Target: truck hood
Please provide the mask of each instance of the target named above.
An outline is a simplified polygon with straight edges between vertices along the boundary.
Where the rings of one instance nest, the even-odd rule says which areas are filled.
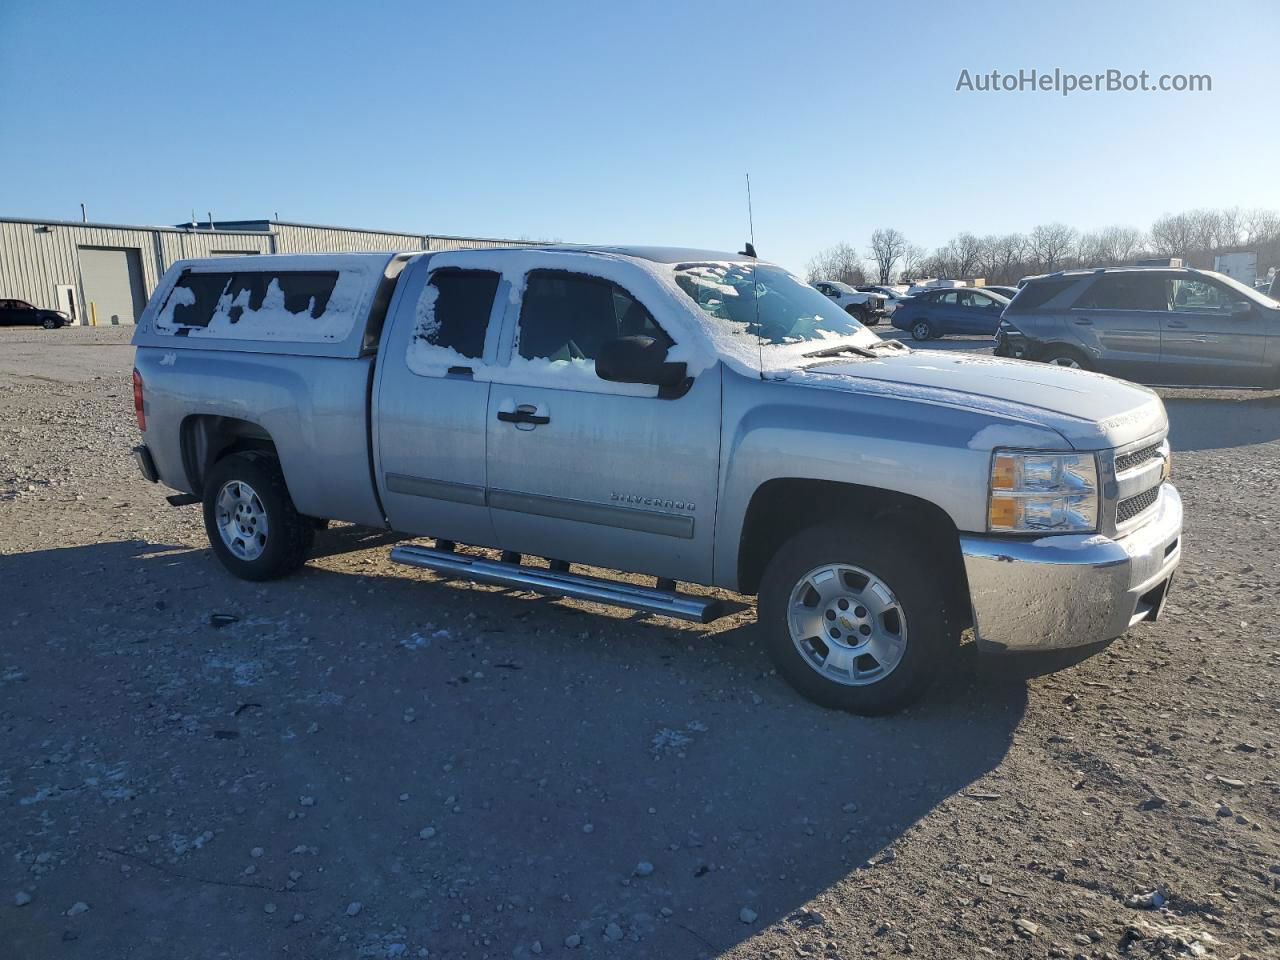
[[[832,388],[894,396],[966,408],[1054,429],[1076,449],[1093,450],[1119,446],[1167,431],[1165,408],[1158,395],[1144,387],[1096,373],[1019,360],[932,351],[915,351],[873,359],[820,360],[782,375],[787,380]]]

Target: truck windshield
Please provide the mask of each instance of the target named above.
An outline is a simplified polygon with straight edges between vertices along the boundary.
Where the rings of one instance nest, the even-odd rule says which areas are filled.
[[[879,339],[831,300],[778,266],[762,263],[740,262],[680,263],[675,269],[675,279],[680,288],[727,333],[756,335],[764,346],[781,346],[852,339],[859,344],[876,343]]]

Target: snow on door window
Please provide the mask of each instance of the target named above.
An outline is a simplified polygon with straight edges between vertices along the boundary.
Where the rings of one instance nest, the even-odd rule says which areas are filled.
[[[366,279],[359,273],[339,270],[283,270],[277,271],[183,272],[156,318],[156,332],[181,336],[316,342],[344,340],[351,330],[361,304]]]
[[[434,271],[420,293],[416,306],[414,332],[408,347],[406,362],[412,371],[424,376],[441,376],[454,366],[474,368],[482,357],[494,298],[502,275],[496,271],[444,268]]]

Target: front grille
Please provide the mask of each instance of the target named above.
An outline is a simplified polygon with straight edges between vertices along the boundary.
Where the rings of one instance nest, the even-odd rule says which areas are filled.
[[[1120,456],[1115,457],[1115,470],[1118,474],[1140,466],[1161,455],[1162,444],[1158,443]]]
[[[1131,520],[1156,504],[1159,496],[1159,487],[1154,487],[1139,494],[1118,502],[1116,524],[1121,525]]]

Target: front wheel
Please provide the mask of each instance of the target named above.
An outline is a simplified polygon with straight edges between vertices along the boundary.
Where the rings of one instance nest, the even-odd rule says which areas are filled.
[[[786,542],[769,563],[761,585],[758,608],[764,642],[780,674],[805,697],[821,705],[867,715],[881,714],[901,708],[922,694],[959,641],[947,570],[937,559],[938,551],[909,546],[921,540],[891,529],[850,525],[807,529]]]
[[[52,318],[44,318],[41,324],[44,329],[49,330],[55,329],[58,325]]]
[[[925,341],[934,338],[935,334],[932,326],[928,320],[917,320],[912,324],[911,331],[913,339],[917,341]]]
[[[218,462],[209,473],[204,490],[204,520],[210,544],[221,563],[236,576],[253,582],[277,579],[293,572],[305,563],[314,539],[315,528],[311,520],[298,514],[291,499],[278,461],[270,455],[250,452],[231,455]]]

